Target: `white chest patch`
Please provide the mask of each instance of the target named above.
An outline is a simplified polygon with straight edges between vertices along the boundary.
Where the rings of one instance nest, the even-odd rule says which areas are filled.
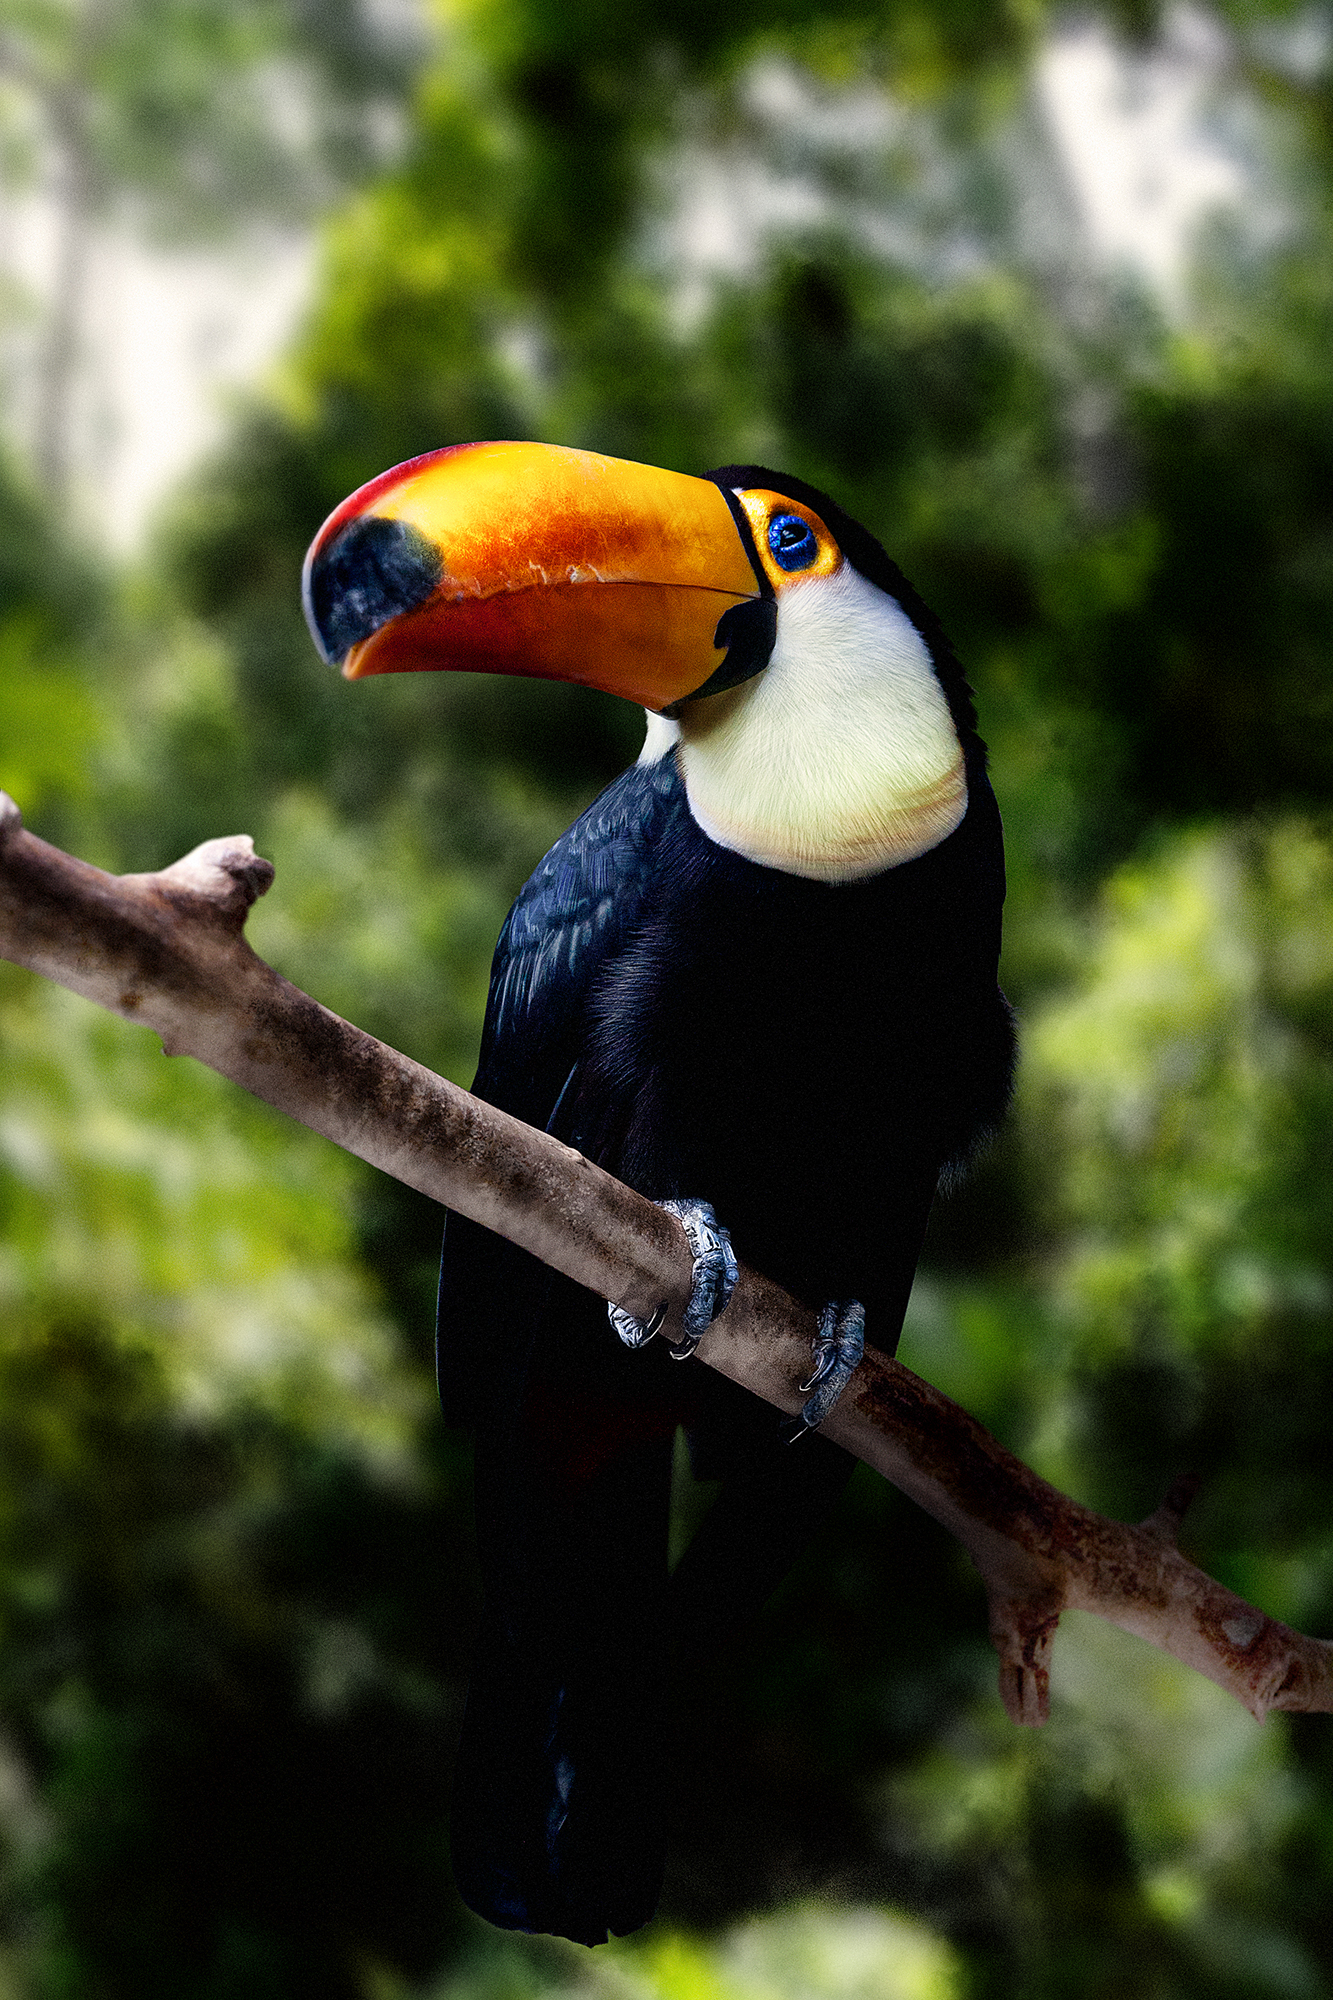
[[[679,757],[692,813],[710,838],[754,861],[797,875],[834,882],[866,876],[929,851],[957,827],[967,807],[967,787],[961,746],[924,640],[898,604],[845,563],[835,575],[789,585],[780,594],[775,648],[766,670],[733,690],[683,707]]]

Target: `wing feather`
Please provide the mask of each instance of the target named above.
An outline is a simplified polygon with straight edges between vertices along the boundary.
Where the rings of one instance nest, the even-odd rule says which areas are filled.
[[[475,1091],[487,1100],[544,1127],[580,1055],[588,991],[604,967],[622,952],[643,920],[652,883],[654,852],[676,815],[684,809],[684,789],[671,756],[652,766],[636,765],[621,775],[551,848],[518,895],[497,944]]]

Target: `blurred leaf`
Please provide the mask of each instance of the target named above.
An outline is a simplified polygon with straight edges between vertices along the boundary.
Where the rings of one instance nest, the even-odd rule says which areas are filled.
[[[83,682],[76,657],[55,641],[45,621],[36,613],[19,613],[0,624],[0,785],[30,813],[38,811],[51,791],[69,797],[87,792],[90,775],[90,755],[101,732],[101,717]]]

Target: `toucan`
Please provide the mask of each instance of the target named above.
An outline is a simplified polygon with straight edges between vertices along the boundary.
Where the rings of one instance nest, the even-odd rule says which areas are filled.
[[[570,1144],[654,1200],[708,1204],[738,1256],[820,1311],[850,1306],[870,1343],[895,1350],[935,1190],[962,1169],[1005,1110],[1015,1052],[1011,1013],[997,984],[1004,878],[1001,826],[968,684],[940,624],[875,538],[813,486],[756,465],[729,465],[700,478],[554,445],[502,442],[450,446],[394,468],[347,498],[318,532],[306,562],[303,601],[318,648],[349,677],[433,668],[551,677],[615,692],[648,711],[643,751],[546,854],[516,899],[496,949],[475,1092]],[[761,1606],[838,1498],[851,1460],[816,1431],[793,1444],[767,1406],[633,1326],[616,1339],[605,1304],[501,1239],[451,1215],[442,1260],[437,1352],[445,1411],[472,1429],[484,1607],[454,1783],[452,1839],[456,1883],[468,1905],[497,1925],[597,1943],[647,1922],[661,1892],[670,1765],[689,1750],[673,1733],[668,1693],[707,1674],[736,1626]],[[683,1430],[698,1478],[720,1482],[710,1511],[672,1573],[667,1558],[673,1448]]]

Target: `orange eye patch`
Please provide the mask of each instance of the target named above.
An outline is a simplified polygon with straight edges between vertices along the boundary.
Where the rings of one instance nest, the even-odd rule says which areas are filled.
[[[777,592],[807,578],[831,576],[842,566],[843,555],[826,526],[813,510],[777,492],[765,489],[742,489],[736,495],[746,515],[765,573]]]

